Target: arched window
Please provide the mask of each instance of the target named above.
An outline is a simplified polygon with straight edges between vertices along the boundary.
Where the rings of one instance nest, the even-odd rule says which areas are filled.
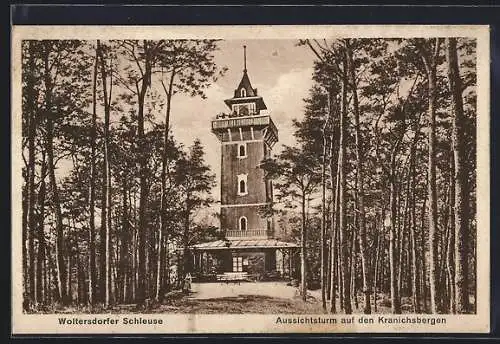
[[[247,229],[247,218],[245,216],[241,216],[243,217],[240,217],[239,222],[239,229],[242,231],[246,231]]]
[[[247,195],[248,194],[247,185],[247,174],[241,174],[237,176],[237,194],[241,196],[243,195]]]
[[[239,144],[238,147],[238,156],[239,158],[243,158],[247,156],[246,151],[246,144]]]
[[[240,91],[240,96],[242,97],[246,97],[246,89],[244,88],[243,87]]]

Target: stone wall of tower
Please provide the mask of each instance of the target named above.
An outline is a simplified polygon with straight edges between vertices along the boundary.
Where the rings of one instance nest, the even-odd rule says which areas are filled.
[[[221,205],[227,205],[264,203],[268,201],[266,194],[266,184],[264,170],[258,167],[264,157],[264,141],[244,141],[231,143],[227,142],[222,145],[221,154],[222,154],[221,165]],[[238,195],[238,175],[247,175],[247,181],[246,185],[247,191],[247,195]],[[238,151],[239,143],[246,143],[246,152],[247,156],[244,158],[238,158]]]
[[[260,164],[265,157],[269,156],[270,150],[264,141],[261,130],[251,130],[247,127],[240,130],[231,128],[231,141],[225,139],[222,143],[221,154],[221,227],[225,230],[239,230],[239,219],[246,216],[247,222],[247,230],[272,230],[272,220],[269,224],[267,219],[261,216],[258,211],[260,206],[272,201],[272,194],[270,188],[270,182],[266,180],[264,170],[260,168]],[[247,194],[241,196],[238,192],[238,175],[246,175],[246,184]],[[239,157],[239,148],[242,143],[246,146],[246,157]]]
[[[225,230],[239,230],[239,225],[238,221],[243,216],[247,218],[247,230],[267,230],[268,228],[267,219],[262,217],[258,212],[258,206],[246,206],[242,207],[221,207],[221,228]]]

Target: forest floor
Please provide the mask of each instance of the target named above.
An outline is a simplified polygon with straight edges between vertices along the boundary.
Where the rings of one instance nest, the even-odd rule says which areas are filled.
[[[120,314],[131,313],[149,314],[154,313],[165,313],[212,314],[216,313],[235,314],[253,313],[258,314],[322,314],[321,299],[321,290],[308,291],[307,302],[303,302],[297,287],[292,287],[283,282],[243,282],[239,283],[193,283],[191,292],[186,294],[181,291],[175,291],[168,293],[161,304],[153,303],[146,308],[131,304],[117,304],[105,310],[96,306],[92,311],[87,307],[63,307],[40,312],[45,313],[116,313]],[[388,298],[380,294],[377,300],[377,312],[372,308],[373,313],[390,313],[390,300],[387,305]],[[359,294],[359,309],[353,304],[353,313],[362,313],[362,298]],[[403,298],[403,313],[408,313],[408,308],[405,312],[405,302]],[[337,310],[340,302],[337,298]],[[326,301],[328,309],[330,301]]]
[[[161,304],[155,306],[148,309],[147,313],[181,313],[212,314],[216,313],[237,314],[249,313],[272,314],[284,313],[307,314],[322,313],[320,296],[319,292],[311,291],[306,303],[302,302],[297,287],[287,286],[285,282],[244,282],[240,283],[193,283],[190,294],[174,293]],[[125,305],[118,305],[111,312],[136,312],[135,308]]]

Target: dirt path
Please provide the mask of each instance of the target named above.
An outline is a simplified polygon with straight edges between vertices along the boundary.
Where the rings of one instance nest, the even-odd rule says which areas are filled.
[[[298,295],[298,289],[291,286],[287,286],[285,282],[254,282],[224,283],[193,283],[190,298],[200,300],[222,298],[231,298],[250,295],[255,296],[264,296],[272,298],[295,299]]]

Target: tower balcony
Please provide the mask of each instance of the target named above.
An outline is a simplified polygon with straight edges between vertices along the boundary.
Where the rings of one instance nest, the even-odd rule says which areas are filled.
[[[273,234],[271,230],[261,229],[263,230],[260,229],[256,230],[227,230],[225,233],[226,238],[230,240],[234,240],[257,239],[265,239],[272,238]]]
[[[228,128],[234,128],[250,126],[258,127],[261,126],[270,126],[277,132],[276,126],[274,124],[269,114],[261,114],[255,113],[254,115],[242,116],[235,116],[223,114],[217,116],[215,120],[212,121],[212,131],[224,130]]]
[[[231,141],[231,133],[237,133],[240,129],[250,128],[254,132],[260,132],[260,136],[272,145],[278,141],[278,131],[269,114],[255,113],[256,114],[243,116],[222,114],[217,116],[211,123],[211,131],[218,136],[221,141]],[[229,133],[228,137],[225,136]]]

